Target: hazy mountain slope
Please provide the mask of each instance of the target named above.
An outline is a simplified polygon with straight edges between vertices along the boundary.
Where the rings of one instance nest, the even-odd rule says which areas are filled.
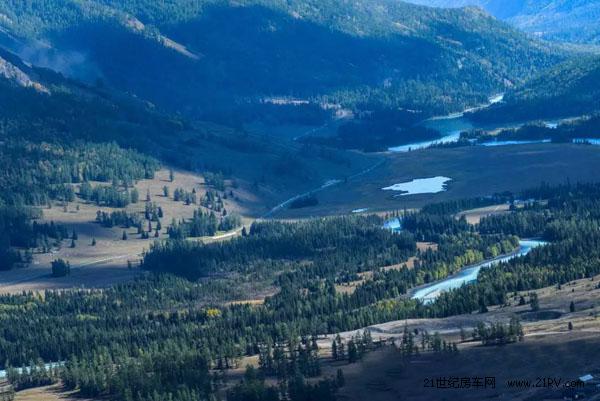
[[[74,144],[115,142],[123,148],[131,148],[155,157],[170,165],[197,172],[219,172],[242,183],[254,184],[253,192],[261,208],[250,212],[266,212],[267,207],[294,195],[317,187],[332,178],[350,176],[376,163],[375,158],[330,150],[314,149],[281,140],[276,141],[263,133],[257,134],[201,121],[190,122],[162,111],[150,103],[109,88],[83,84],[46,69],[30,67],[13,54],[0,48],[0,159],[5,146],[15,142],[36,144],[48,143],[68,146]]]
[[[600,18],[600,3],[594,0],[407,0],[413,3],[438,7],[451,7],[478,6],[483,8],[491,14],[508,22],[519,28],[547,39],[580,43],[587,43],[596,44],[600,43],[600,26],[597,22]]]
[[[286,2],[275,0],[231,2],[177,0],[167,3],[144,0],[75,2],[71,0],[47,0],[36,7],[30,7],[21,1],[8,0],[0,9],[5,18],[0,24],[9,32],[21,38],[42,40],[48,47],[30,41],[16,50],[34,60],[59,59],[72,70],[97,71],[96,77],[122,90],[127,90],[163,106],[201,116],[231,122],[232,117],[250,119],[264,112],[263,98],[274,96],[310,98],[317,101],[338,103],[362,109],[390,107],[424,110],[428,114],[460,109],[466,105],[482,102],[491,92],[503,91],[514,83],[522,82],[540,68],[554,64],[560,58],[550,50],[478,10],[437,10],[389,0],[347,2],[296,0]]]
[[[580,59],[567,62],[553,68],[527,83],[507,93],[503,102],[476,113],[474,117],[481,120],[502,121],[514,121],[539,118],[576,116],[600,111],[600,58],[591,58],[589,59]]]

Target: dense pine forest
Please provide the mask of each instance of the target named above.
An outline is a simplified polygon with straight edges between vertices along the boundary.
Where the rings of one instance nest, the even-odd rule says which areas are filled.
[[[52,385],[80,398],[113,401],[338,401],[348,387],[344,375],[361,360],[369,362],[383,346],[404,363],[425,353],[432,363],[525,340],[533,325],[522,326],[517,316],[529,302],[533,312],[546,304],[549,290],[600,274],[600,184],[570,182],[560,173],[551,182],[524,191],[549,176],[540,164],[557,171],[580,155],[584,166],[594,166],[598,156],[591,144],[600,141],[600,59],[596,48],[547,42],[540,37],[597,41],[588,34],[553,30],[554,11],[561,9],[588,25],[596,7],[588,0],[554,2],[506,1],[501,21],[477,7],[438,9],[396,0],[4,0],[0,2],[0,269],[4,293],[0,293],[0,368],[16,391]],[[441,192],[393,193],[380,183],[412,177],[417,186],[436,174],[452,177]],[[444,279],[453,280],[481,267],[477,280],[422,301],[418,294]],[[388,148],[460,135],[458,141],[392,153]],[[515,20],[528,14],[548,31],[534,36],[513,27],[533,21]],[[491,141],[537,141],[551,144],[528,144],[526,149],[476,146]],[[427,331],[467,320],[467,329]],[[544,243],[524,254],[524,239]],[[496,0],[477,2],[497,11]],[[515,155],[515,166],[506,166],[505,155]],[[523,172],[522,180],[506,171]],[[399,227],[388,229],[392,217]]]
[[[523,121],[546,118],[571,117],[596,113],[600,107],[599,99],[600,89],[600,59],[597,55],[589,56],[589,55],[567,61],[542,72],[525,83],[517,86],[506,93],[504,101],[485,110],[478,111],[470,117],[477,121],[490,122]]]
[[[567,185],[559,187],[541,187],[523,194],[531,201],[507,214],[487,217],[476,227],[452,216],[459,209],[483,203],[484,199],[435,205],[403,216],[404,230],[398,234],[381,228],[383,220],[377,216],[328,218],[295,223],[255,222],[245,236],[228,242],[205,245],[176,240],[156,244],[145,256],[141,267],[153,273],[149,277],[101,291],[46,292],[43,296],[31,293],[1,297],[2,318],[5,323],[0,340],[0,357],[8,367],[35,364],[37,360],[67,362],[60,374],[68,388],[78,388],[84,396],[105,395],[118,400],[210,399],[219,386],[219,378],[210,372],[235,366],[241,356],[261,354],[260,375],[250,370],[244,385],[231,393],[232,400],[255,384],[269,399],[334,399],[336,379],[327,379],[315,388],[303,381],[319,371],[313,336],[366,327],[373,324],[410,317],[439,317],[485,310],[489,306],[503,303],[513,293],[567,282],[600,273],[598,260],[600,212],[599,185]],[[478,283],[442,295],[435,303],[424,305],[408,297],[411,288],[446,277],[467,265],[513,251],[518,245],[517,236],[543,238],[551,243],[524,256],[483,271]],[[227,303],[244,297],[237,289],[248,283],[266,282],[279,289],[261,305]],[[337,292],[337,286],[353,281],[364,271],[373,271],[372,278],[362,281],[352,293]],[[259,378],[272,375],[288,379],[286,388],[268,388]],[[416,251],[416,239],[437,242],[438,250]],[[414,268],[381,269],[386,266],[404,264],[413,255],[419,256]],[[485,341],[496,341],[489,332],[481,331]],[[301,398],[295,385],[313,396]]]
[[[539,69],[553,65],[565,58],[566,53],[550,45],[535,40],[475,9],[448,10],[427,8],[401,2],[382,0],[340,4],[336,1],[312,1],[246,0],[233,5],[221,0],[155,2],[146,0],[124,2],[97,0],[84,2],[57,0],[35,4],[10,0],[0,5],[0,25],[13,35],[13,50],[28,49],[33,61],[84,55],[63,70],[78,78],[92,81],[99,78],[120,90],[130,92],[171,110],[185,110],[187,114],[228,124],[241,120],[283,121],[317,121],[329,113],[319,110],[325,105],[340,105],[360,111],[385,110],[416,110],[428,115],[454,111],[485,102],[487,96],[524,81]],[[294,107],[275,107],[263,100],[274,97],[309,100],[310,104]],[[55,45],[52,51],[28,43],[33,39],[44,39]]]

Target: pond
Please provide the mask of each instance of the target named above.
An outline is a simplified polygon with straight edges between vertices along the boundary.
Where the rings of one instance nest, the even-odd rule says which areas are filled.
[[[382,188],[382,190],[400,192],[399,196],[404,196],[420,194],[432,194],[442,192],[447,190],[447,183],[453,179],[442,176],[436,176],[436,177],[417,179],[392,185],[387,187]]]

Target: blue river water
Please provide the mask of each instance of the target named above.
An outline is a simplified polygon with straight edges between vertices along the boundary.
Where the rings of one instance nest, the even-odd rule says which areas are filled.
[[[426,286],[415,291],[412,295],[412,299],[416,299],[420,300],[425,304],[433,302],[442,292],[451,290],[476,281],[480,271],[482,269],[502,263],[527,254],[533,249],[540,246],[546,245],[546,242],[537,240],[521,240],[519,249],[515,252],[509,255],[505,255],[494,259],[485,261],[462,269],[459,273],[440,281]]]

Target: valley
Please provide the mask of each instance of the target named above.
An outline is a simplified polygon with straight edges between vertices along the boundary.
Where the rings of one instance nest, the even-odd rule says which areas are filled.
[[[498,147],[476,147],[436,148],[388,155],[386,162],[379,168],[363,176],[323,191],[318,194],[319,204],[309,208],[293,210],[282,210],[279,216],[293,218],[305,216],[319,216],[333,214],[344,214],[356,209],[367,208],[372,212],[420,207],[428,203],[491,195],[507,191],[515,193],[543,182],[554,184],[560,184],[568,182],[584,182],[596,180],[595,167],[600,160],[600,148],[593,146],[566,144],[526,144]],[[396,183],[438,176],[448,177],[452,179],[448,184],[447,190],[436,194],[415,195],[410,197],[398,196],[381,189]]]
[[[0,401],[156,401],[531,400],[600,400],[600,322],[597,311],[600,301],[600,92],[595,2],[567,0],[516,1],[276,0],[123,0],[6,0],[0,3]],[[541,377],[543,386],[523,384]]]

